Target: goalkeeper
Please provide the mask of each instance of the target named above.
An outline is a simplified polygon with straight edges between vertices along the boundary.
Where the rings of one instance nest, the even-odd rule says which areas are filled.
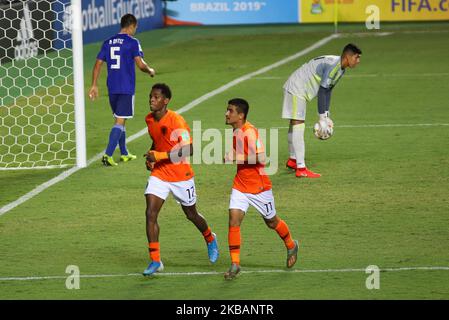
[[[362,52],[355,44],[347,44],[344,48],[341,56],[330,55],[320,56],[309,61],[293,72],[283,86],[284,94],[282,114],[282,118],[290,120],[288,135],[289,157],[286,166],[296,171],[296,177],[317,178],[322,176],[307,169],[305,162],[305,148],[304,137],[306,109],[306,104],[318,95],[318,111],[320,119],[326,121],[329,116],[330,99],[332,90],[345,72],[346,68],[355,68],[360,62],[360,57]]]

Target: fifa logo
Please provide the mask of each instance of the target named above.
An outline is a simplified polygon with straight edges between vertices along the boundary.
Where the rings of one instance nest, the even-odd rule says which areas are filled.
[[[34,40],[34,31],[32,26],[32,22],[31,13],[28,6],[28,2],[23,2],[23,16],[20,22],[20,27],[18,30],[16,40],[17,44],[15,47],[15,60],[25,60],[29,58],[34,57],[38,55],[38,44],[36,40]]]

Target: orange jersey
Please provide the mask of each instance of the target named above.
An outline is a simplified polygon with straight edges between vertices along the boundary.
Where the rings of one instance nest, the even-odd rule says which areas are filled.
[[[246,163],[238,164],[237,165],[237,173],[234,179],[233,188],[234,188],[244,193],[250,193],[255,194],[272,189],[272,185],[270,180],[264,171],[265,165],[260,163],[250,164]],[[260,140],[258,131],[252,124],[247,121],[243,126],[243,127],[234,131],[233,143],[233,147],[235,151],[236,157],[238,159],[244,156],[259,154],[264,152],[264,146]]]
[[[148,114],[145,119],[148,127],[148,132],[153,141],[153,150],[161,152],[170,152],[183,146],[186,145],[192,144],[192,139],[190,133],[190,129],[184,118],[175,112],[167,109],[167,113],[158,121],[155,120],[152,113]],[[184,158],[181,162],[173,163],[168,159],[157,162],[152,171],[152,175],[164,181],[173,182],[183,181],[191,179],[194,175],[194,173],[189,163],[188,158]]]

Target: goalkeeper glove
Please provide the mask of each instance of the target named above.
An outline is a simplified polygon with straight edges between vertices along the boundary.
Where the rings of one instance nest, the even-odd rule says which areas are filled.
[[[329,111],[325,111],[325,113],[321,114],[319,114],[319,120],[327,120],[325,119],[329,118]]]

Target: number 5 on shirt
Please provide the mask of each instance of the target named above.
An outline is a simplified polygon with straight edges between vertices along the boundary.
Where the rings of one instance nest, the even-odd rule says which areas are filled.
[[[110,50],[110,58],[115,61],[115,63],[111,65],[111,69],[120,69],[120,57],[119,50],[120,52],[120,47],[111,47]],[[117,51],[117,55],[116,53]]]

